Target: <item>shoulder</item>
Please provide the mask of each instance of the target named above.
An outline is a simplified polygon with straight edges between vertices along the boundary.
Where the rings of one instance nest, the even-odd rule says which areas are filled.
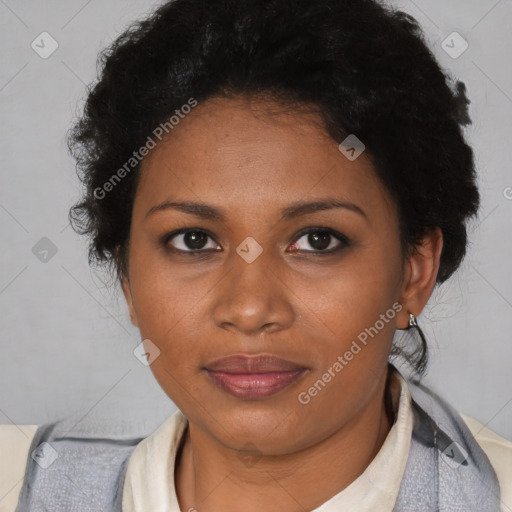
[[[462,439],[471,443],[465,447],[469,450],[472,445],[480,450],[482,456],[487,458],[487,467],[492,467],[497,477],[496,485],[499,484],[500,496],[500,509],[504,512],[512,512],[512,442],[489,429],[475,419],[460,413],[449,403],[434,391],[430,386],[426,386],[419,382],[407,380],[407,386],[413,399],[421,404],[427,413],[453,437],[463,443]],[[485,466],[483,459],[478,459],[483,466]],[[460,429],[466,430],[465,435]]]
[[[501,490],[501,498],[503,510],[512,510],[512,441],[502,437],[486,427],[473,418],[459,413],[478,443],[489,459],[497,475]]]
[[[145,438],[136,424],[126,421],[115,420],[111,418],[90,418],[86,421],[77,421],[73,415],[44,425],[0,425],[0,512],[15,512],[17,507],[22,506],[24,510],[30,510],[35,501],[43,502],[48,510],[61,510],[62,505],[59,501],[59,496],[50,490],[57,481],[61,495],[66,495],[66,510],[106,510],[106,506],[117,502],[118,489],[122,479],[126,460],[137,444]],[[67,487],[92,485],[95,490],[94,496],[73,492]],[[71,470],[74,476],[73,481],[67,476]]]
[[[0,512],[14,512],[18,501],[24,478],[27,460],[31,443],[38,428],[38,425],[0,425],[0,452],[2,455],[0,458]]]

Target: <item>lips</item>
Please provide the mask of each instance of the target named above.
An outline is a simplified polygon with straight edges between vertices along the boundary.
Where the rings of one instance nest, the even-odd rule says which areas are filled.
[[[240,354],[218,359],[206,365],[206,370],[238,374],[277,372],[294,371],[306,368],[293,362],[270,355],[263,354],[261,355],[244,355]]]
[[[260,355],[234,355],[216,360],[206,365],[204,369],[216,385],[226,392],[238,398],[245,399],[257,399],[266,397],[274,394],[298,380],[308,369],[298,364],[270,355],[264,354]]]

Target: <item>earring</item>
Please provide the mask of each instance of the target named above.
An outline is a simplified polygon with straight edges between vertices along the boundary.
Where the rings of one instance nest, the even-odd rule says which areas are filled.
[[[407,326],[403,328],[398,328],[401,330],[408,330],[413,329],[417,330],[421,340],[421,350],[414,349],[409,351],[405,350],[401,346],[393,347],[391,354],[401,356],[415,371],[419,378],[413,380],[413,382],[419,382],[421,377],[425,371],[428,360],[428,346],[426,338],[422,330],[418,324],[415,314],[409,313],[409,321]]]
[[[408,322],[407,330],[411,328],[415,328],[418,332],[421,338],[424,345],[426,346],[427,342],[426,343],[426,339],[422,330],[418,324],[416,318],[414,314],[410,313],[409,324]]]

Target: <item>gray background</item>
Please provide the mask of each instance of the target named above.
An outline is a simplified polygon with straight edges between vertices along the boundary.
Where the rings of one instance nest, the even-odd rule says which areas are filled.
[[[0,423],[39,424],[72,414],[87,421],[110,414],[151,432],[176,409],[149,371],[132,353],[140,341],[138,330],[131,325],[122,294],[115,288],[109,288],[107,276],[88,267],[85,240],[74,233],[67,221],[68,208],[78,199],[79,183],[65,145],[65,135],[85,93],[85,85],[95,78],[97,53],[117,37],[129,22],[151,10],[155,4],[149,0],[31,1],[0,0],[1,49],[0,82],[0,149],[1,171],[0,208],[1,243],[0,280]],[[510,270],[512,219],[511,127],[512,123],[512,69],[510,64],[512,0],[484,0],[416,1],[391,2],[416,17],[426,32],[428,43],[444,68],[466,83],[471,100],[470,113],[474,123],[465,132],[475,151],[482,199],[481,215],[470,227],[471,246],[463,266],[451,280],[435,291],[420,320],[430,344],[431,362],[426,381],[448,399],[460,411],[475,418],[503,436],[512,438],[512,308],[512,274]],[[53,54],[44,60],[30,46],[43,30],[48,32],[60,45]],[[455,30],[470,44],[464,54],[452,59],[440,45]],[[57,247],[57,253],[42,263],[31,250],[45,236]]]

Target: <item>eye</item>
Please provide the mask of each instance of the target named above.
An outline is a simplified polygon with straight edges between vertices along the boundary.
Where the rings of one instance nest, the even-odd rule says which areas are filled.
[[[175,231],[165,236],[163,242],[166,247],[177,252],[200,253],[209,250],[219,250],[219,246],[215,243],[210,235],[206,231],[198,229],[192,229],[188,228]],[[212,241],[208,244],[209,239]],[[169,247],[170,244],[173,247]]]
[[[350,245],[348,238],[342,234],[329,228],[314,227],[316,228],[308,228],[299,233],[300,238],[291,245],[292,251],[290,252],[302,251],[310,253],[331,254],[336,252]],[[314,249],[312,250],[307,249],[308,245]]]

